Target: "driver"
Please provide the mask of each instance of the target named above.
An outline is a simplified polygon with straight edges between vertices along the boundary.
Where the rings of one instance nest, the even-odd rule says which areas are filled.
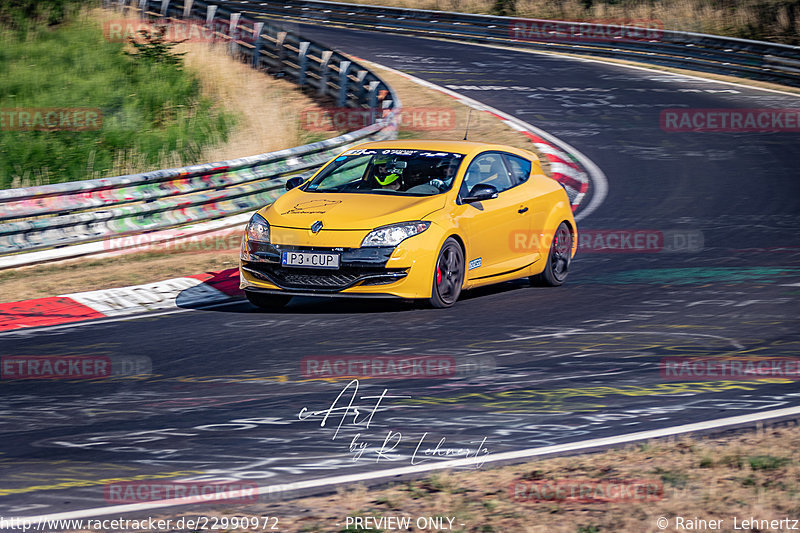
[[[404,166],[399,165],[396,161],[387,159],[376,160],[373,176],[381,189],[399,190],[402,182],[401,178]]]

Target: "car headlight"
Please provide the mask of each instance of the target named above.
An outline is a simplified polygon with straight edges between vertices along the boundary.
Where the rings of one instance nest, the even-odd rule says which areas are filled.
[[[244,235],[241,243],[240,258],[244,261],[265,261],[265,259],[256,255],[260,244],[268,244],[270,241],[270,228],[268,223],[263,217],[256,213],[252,216],[245,229]]]
[[[362,247],[395,246],[404,240],[410,237],[423,232],[430,226],[431,222],[418,221],[396,224],[375,229],[370,232],[363,240],[361,245]]]
[[[245,232],[248,240],[253,242],[266,243],[270,243],[270,228],[268,222],[260,215],[256,212],[251,218],[246,227]]]

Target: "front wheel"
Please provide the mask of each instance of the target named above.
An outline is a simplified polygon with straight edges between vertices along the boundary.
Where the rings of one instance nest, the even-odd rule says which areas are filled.
[[[288,303],[291,298],[291,296],[276,294],[271,294],[248,291],[245,291],[245,294],[250,303],[262,309],[275,310],[282,308]]]
[[[530,280],[533,285],[544,286],[559,286],[563,284],[567,276],[571,259],[573,240],[572,234],[566,222],[562,222],[558,227],[554,235],[547,259],[547,262],[542,273],[530,277]]]
[[[432,294],[429,302],[432,307],[439,308],[446,308],[451,306],[456,302],[460,295],[464,279],[464,254],[458,243],[452,238],[448,238],[443,245],[439,253],[434,271]]]

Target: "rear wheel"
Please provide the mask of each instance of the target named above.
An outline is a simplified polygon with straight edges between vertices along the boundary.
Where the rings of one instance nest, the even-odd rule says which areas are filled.
[[[452,306],[457,300],[460,295],[464,278],[464,254],[455,239],[448,238],[442,246],[437,259],[433,282],[432,295],[429,301],[430,305],[436,308],[444,308]]]
[[[282,308],[288,303],[292,296],[288,296],[276,294],[269,294],[249,291],[245,291],[246,296],[250,303],[262,309],[271,309],[273,310]]]
[[[566,222],[562,222],[558,227],[554,235],[547,259],[547,262],[542,273],[530,277],[530,280],[533,285],[544,286],[559,286],[563,284],[567,276],[571,259],[571,254],[573,242],[572,234]]]

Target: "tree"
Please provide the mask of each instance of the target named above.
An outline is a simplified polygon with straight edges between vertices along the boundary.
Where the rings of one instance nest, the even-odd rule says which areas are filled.
[[[186,53],[177,53],[173,51],[174,47],[186,41],[185,40],[175,41],[170,41],[166,39],[167,25],[156,25],[154,31],[140,30],[137,33],[141,35],[142,42],[131,36],[129,40],[136,50],[136,53],[126,52],[125,53],[139,60],[147,62],[174,65],[179,68],[183,65],[183,57]]]

